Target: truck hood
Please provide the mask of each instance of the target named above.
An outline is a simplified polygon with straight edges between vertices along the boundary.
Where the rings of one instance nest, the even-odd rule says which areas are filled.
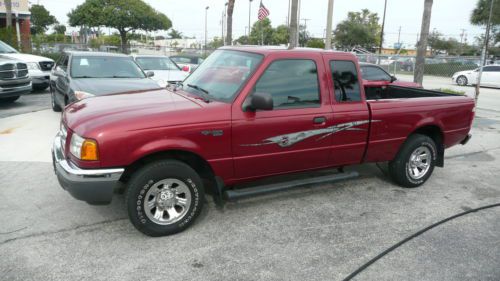
[[[175,93],[164,89],[159,90],[139,91],[89,98],[79,101],[68,106],[63,113],[63,121],[67,127],[81,136],[97,139],[106,134],[111,134],[129,131],[144,130],[186,124],[196,124],[202,122],[226,120],[230,118],[230,104],[214,101],[206,103],[179,91]]]
[[[4,57],[5,57],[18,60],[25,62],[36,62],[49,61],[53,62],[53,60],[49,58],[33,55],[29,54],[13,53],[3,53],[5,54],[0,54]]]
[[[83,91],[97,96],[133,91],[150,90],[155,89],[159,89],[160,87],[157,82],[150,79],[142,78],[133,79],[129,78],[80,78],[76,79],[72,79],[71,83],[74,90]]]

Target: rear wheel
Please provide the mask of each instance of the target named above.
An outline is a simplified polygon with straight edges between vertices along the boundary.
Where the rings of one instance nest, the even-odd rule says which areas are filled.
[[[15,102],[15,101],[19,99],[20,96],[12,96],[14,97],[0,98],[0,102],[9,103]]]
[[[163,160],[148,164],[133,174],[129,182],[126,200],[130,222],[140,231],[149,236],[163,236],[177,233],[185,229],[192,224],[200,213],[204,202],[204,190],[202,182],[199,176],[191,167],[184,163],[176,160]]]
[[[423,184],[431,175],[434,169],[437,153],[436,144],[430,137],[418,134],[414,134],[409,137],[396,156],[394,160],[389,163],[389,172],[392,179],[398,184],[404,187],[417,187]]]
[[[465,76],[461,75],[463,76],[459,76],[456,81],[458,85],[462,86],[466,86],[468,84],[468,80]]]
[[[55,94],[53,90],[51,88],[51,102],[52,110],[55,112],[61,112],[62,108],[58,105],[55,98]]]

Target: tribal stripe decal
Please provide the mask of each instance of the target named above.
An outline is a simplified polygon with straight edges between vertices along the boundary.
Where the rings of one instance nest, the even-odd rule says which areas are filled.
[[[240,146],[260,146],[265,145],[276,144],[282,147],[289,147],[299,142],[314,136],[323,135],[316,140],[318,141],[331,135],[341,131],[346,131],[365,130],[367,129],[355,128],[358,126],[372,122],[379,122],[380,120],[362,120],[358,121],[343,123],[339,124],[325,128],[298,132],[287,134],[277,136],[265,139],[261,143],[253,144],[243,144]]]

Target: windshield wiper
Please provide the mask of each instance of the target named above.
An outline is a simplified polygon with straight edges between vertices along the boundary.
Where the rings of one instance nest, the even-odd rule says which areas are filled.
[[[209,92],[206,90],[196,85],[191,84],[187,84],[187,86],[193,88],[206,94],[209,95]]]

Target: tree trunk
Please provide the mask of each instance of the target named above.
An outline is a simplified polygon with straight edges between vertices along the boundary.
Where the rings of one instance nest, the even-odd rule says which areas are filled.
[[[227,14],[227,24],[226,45],[232,45],[232,29],[233,13],[235,0],[230,0],[228,1]]]
[[[424,6],[424,10],[423,15],[420,34],[421,34],[418,46],[414,74],[414,82],[417,83],[422,84],[423,80],[425,59],[427,49],[428,37],[429,33],[431,16],[433,0],[425,0]]]
[[[289,45],[289,49],[293,49],[293,48],[297,47],[298,43],[298,0],[292,0],[291,10],[290,23],[290,28]]]
[[[4,2],[6,10],[6,26],[7,28],[11,27],[12,23],[12,1],[10,0],[5,0]]]
[[[122,53],[127,54],[128,54],[128,49],[127,32],[124,30],[119,30],[120,35],[121,39],[121,49]]]

